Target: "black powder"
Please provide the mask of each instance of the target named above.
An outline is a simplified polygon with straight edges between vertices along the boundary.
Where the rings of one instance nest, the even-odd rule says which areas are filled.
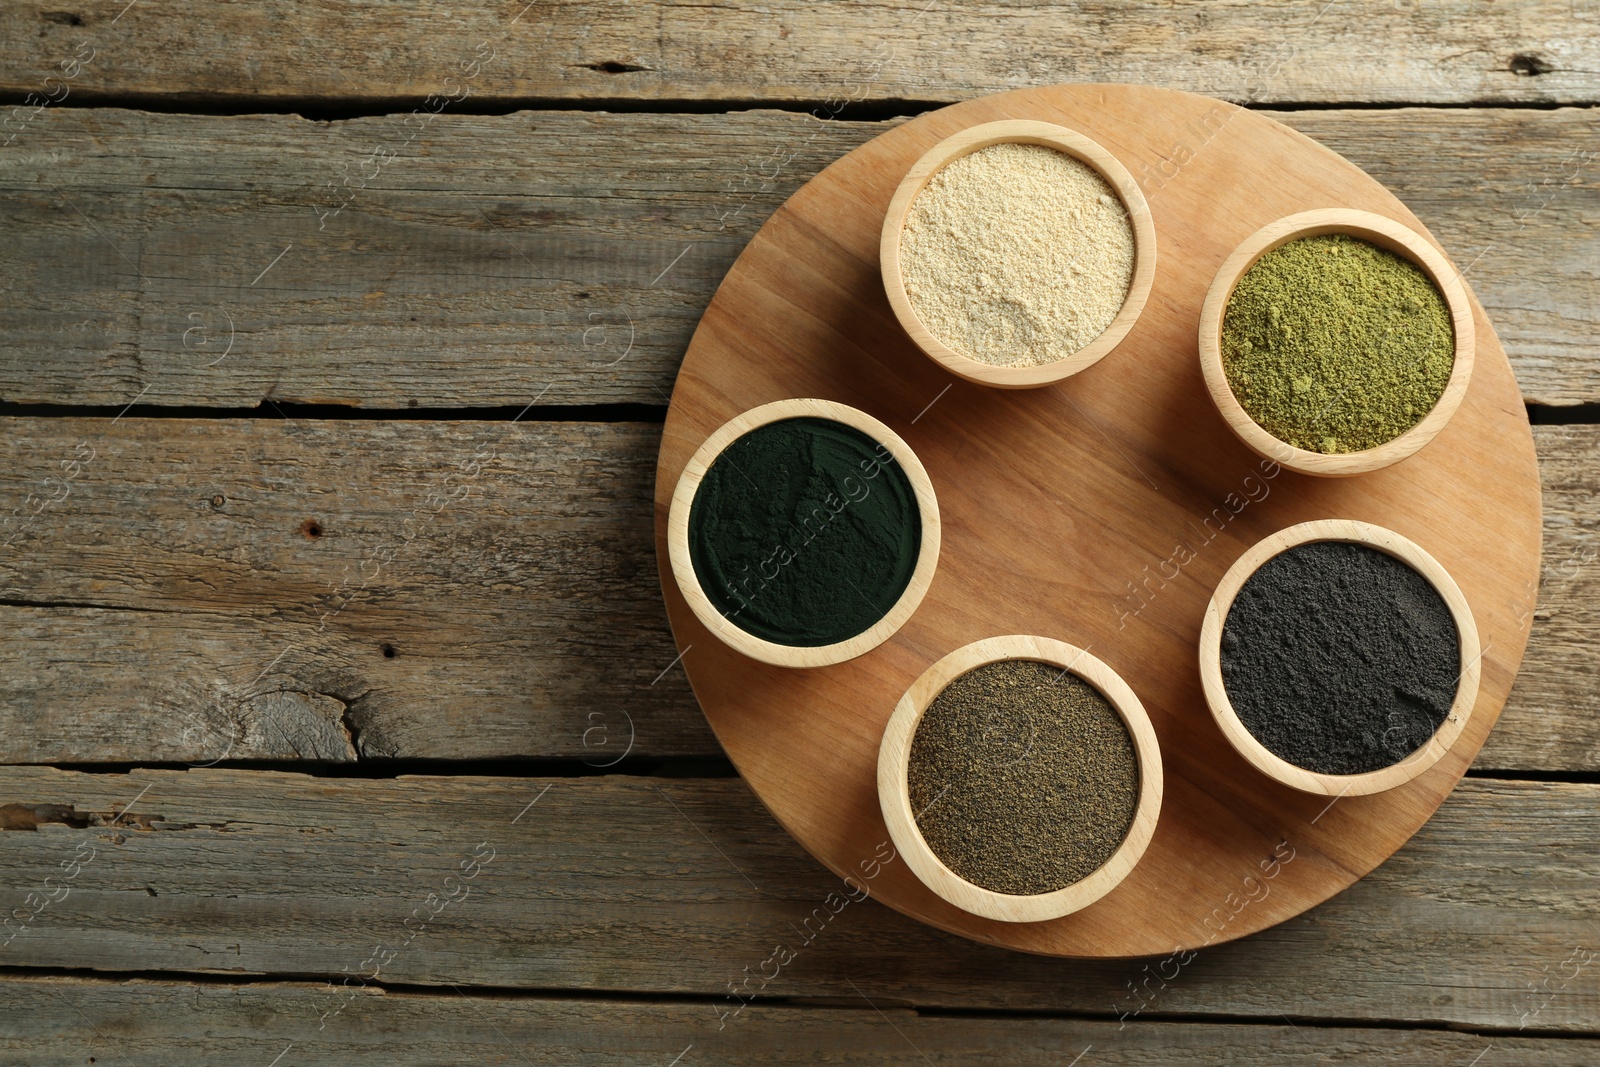
[[[1242,723],[1265,747],[1289,763],[1313,772],[1344,775],[1369,772],[1398,763],[1431,739],[1454,701],[1461,669],[1459,640],[1452,615],[1441,596],[1421,574],[1399,559],[1365,545],[1342,542],[1315,542],[1292,547],[1261,566],[1244,584],[1228,612],[1221,640],[1221,671],[1228,698]]]
[[[1132,823],[1139,794],[1139,774],[1134,744],[1119,714],[1096,688],[1059,668],[1034,661],[1006,660],[980,666],[952,681],[928,706],[914,733],[908,761],[908,788],[919,829],[933,852],[955,873],[975,885],[1006,894],[1031,895],[1055,891],[1077,882],[1103,865],[1123,842]]]

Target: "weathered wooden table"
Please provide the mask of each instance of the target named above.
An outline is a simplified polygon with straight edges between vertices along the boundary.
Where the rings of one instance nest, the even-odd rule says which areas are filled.
[[[599,1063],[1274,1063],[1591,1064],[1600,1060],[1600,731],[1594,695],[1600,460],[1600,119],[1600,3],[963,4],[882,2],[745,5],[495,3],[465,10],[379,2],[343,6],[92,2],[2,5],[0,390],[0,761],[0,1062],[24,1064]],[[1533,418],[1544,482],[1545,562],[1528,654],[1503,719],[1470,776],[1423,831],[1378,871],[1329,903],[1265,933],[1181,959],[1088,963],[1016,955],[937,933],[869,901],[838,903],[840,884],[780,831],[734,774],[698,712],[664,621],[651,536],[651,480],[665,402],[695,319],[750,233],[806,177],[910,113],[1019,85],[1096,80],[1168,84],[1259,107],[1343,153],[1394,189],[1451,249],[1506,342]]]

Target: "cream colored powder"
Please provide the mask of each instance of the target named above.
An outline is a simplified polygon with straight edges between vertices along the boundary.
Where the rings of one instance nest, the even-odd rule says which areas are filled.
[[[1100,336],[1122,307],[1132,277],[1134,250],[1132,227],[1119,197],[1094,169],[1066,153],[1042,145],[1002,143],[973,152],[943,167],[917,195],[907,216],[901,239],[901,268],[910,303],[925,326],[947,346],[975,360],[998,365],[1038,365],[1064,359]]]

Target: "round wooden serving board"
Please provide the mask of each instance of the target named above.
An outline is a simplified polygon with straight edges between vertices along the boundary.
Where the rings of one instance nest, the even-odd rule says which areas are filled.
[[[1353,206],[1424,228],[1391,193],[1346,160],[1285,126],[1227,103],[1175,91],[1120,85],[1069,85],[1017,91],[951,106],[899,126],[841,158],[800,189],[756,234],[708,306],[682,365],[665,425],[655,492],[657,548],[665,600],[685,668],[707,718],[745,779],[791,835],[833,871],[860,880],[887,834],[875,789],[879,737],[904,690],[929,664],[968,642],[1000,634],[1036,634],[1085,647],[1125,677],[1149,712],[1163,751],[1167,796],[1145,857],[1118,888],[1081,912],[1047,922],[1015,924],[969,916],[925,889],[902,861],[889,863],[867,884],[873,896],[910,916],[969,938],[1042,954],[1090,957],[1162,954],[1232,939],[1279,923],[1337,894],[1382,862],[1430,817],[1461,777],[1497,719],[1524,651],[1539,572],[1540,485],[1526,412],[1505,354],[1474,297],[1478,358],[1466,401],[1436,440],[1410,459],[1358,478],[1321,479],[1270,470],[1233,435],[1208,399],[1197,355],[1198,315],[1211,277],[1237,243],[1272,219],[1313,208]],[[1417,780],[1382,795],[1328,799],[1274,784],[1233,751],[1206,710],[1196,652],[1206,602],[1224,571],[1256,540],[1292,524],[1319,518],[1357,519],[1389,527],[1420,544],[1452,573],[1472,606],[1484,647],[1480,695],[1466,732],[1440,762]],[[1004,118],[1040,119],[1083,131],[1113,152],[1141,182],[1157,225],[1158,271],[1148,307],[1120,347],[1085,372],[1040,390],[1004,391],[959,381],[916,350],[893,317],[879,275],[878,238],[885,210],[900,178],[924,150],[963,127]],[[925,601],[894,638],[854,661],[809,671],[770,666],[735,653],[698,624],[668,571],[665,531],[673,487],[692,452],[722,423],[750,407],[788,397],[816,397],[858,406],[889,425],[913,447],[934,481],[943,520],[943,552]]]

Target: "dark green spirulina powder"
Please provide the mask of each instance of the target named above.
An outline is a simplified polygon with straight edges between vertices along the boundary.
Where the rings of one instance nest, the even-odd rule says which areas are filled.
[[[1228,699],[1245,727],[1269,750],[1295,766],[1325,774],[1360,774],[1396,764],[1430,740],[1453,704],[1461,669],[1459,640],[1449,608],[1428,580],[1403,561],[1364,545],[1341,542],[1316,542],[1293,547],[1267,561],[1244,583],[1225,620],[1221,642],[1221,668]]]
[[[845,640],[870,628],[890,610],[911,580],[921,547],[921,521],[914,490],[892,453],[856,428],[824,418],[794,418],[760,426],[736,440],[712,462],[694,498],[688,524],[690,555],[700,585],[718,611],[748,633],[779,644],[812,648]]]
[[[1119,714],[1098,690],[1074,675],[1032,660],[1005,660],[981,666],[955,679],[929,704],[914,733],[908,761],[908,790],[919,828],[931,849],[951,870],[973,884],[1001,893],[1031,895],[1055,891],[1077,882],[1103,865],[1122,843],[1131,827],[1138,799],[1139,774],[1133,742]]]
[[[1241,278],[1226,306],[1221,331],[1222,366],[1232,392],[1253,420],[1276,438],[1303,449],[1327,454],[1363,451],[1393,439],[1419,422],[1440,398],[1454,367],[1454,333],[1447,303],[1426,274],[1411,261],[1365,241],[1340,233],[1293,240],[1262,256]]]

